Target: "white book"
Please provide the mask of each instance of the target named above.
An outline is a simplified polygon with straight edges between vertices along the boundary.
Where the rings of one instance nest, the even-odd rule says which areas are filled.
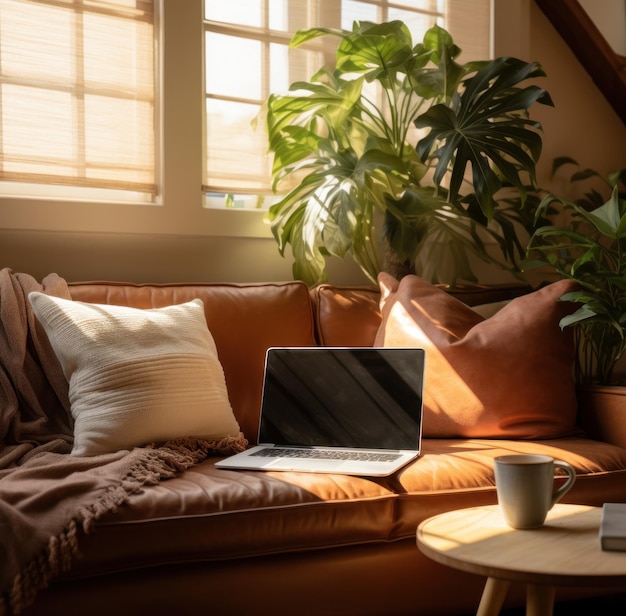
[[[604,503],[603,508],[599,533],[600,539],[600,543],[602,550],[611,551],[626,551],[626,503]]]

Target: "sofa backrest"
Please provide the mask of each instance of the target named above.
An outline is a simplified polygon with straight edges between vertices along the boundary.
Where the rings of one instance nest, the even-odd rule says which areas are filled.
[[[325,284],[309,289],[304,283],[297,281],[243,284],[227,283],[201,283],[141,284],[104,282],[69,283],[73,300],[104,304],[121,305],[145,309],[162,307],[189,301],[197,297],[203,300],[207,324],[213,336],[224,371],[231,403],[242,430],[252,444],[257,441],[265,352],[270,346],[372,346],[381,320],[378,288],[373,286],[340,286]],[[516,285],[498,285],[449,289],[454,296],[470,305],[484,304],[514,297],[528,291],[527,287]]]
[[[74,300],[104,304],[121,305],[145,309],[183,303],[196,298],[203,300],[207,324],[213,336],[224,371],[231,404],[241,428],[250,442],[256,442],[258,427],[265,353],[269,346],[311,346],[316,344],[312,308],[308,288],[304,283],[296,282],[257,284],[137,284],[108,282],[70,283],[70,292]]]
[[[311,289],[317,339],[319,344],[326,346],[372,346],[382,319],[379,305],[380,299],[379,287],[370,286],[340,286],[328,284],[322,284]],[[473,307],[509,300],[529,292],[530,287],[517,283],[508,284],[461,286],[450,288],[445,285],[439,285],[458,300]]]
[[[310,289],[315,319],[316,333],[318,343],[323,346],[372,346],[381,321],[381,314],[379,306],[380,296],[378,287],[360,286],[338,286],[327,284],[323,284]]]

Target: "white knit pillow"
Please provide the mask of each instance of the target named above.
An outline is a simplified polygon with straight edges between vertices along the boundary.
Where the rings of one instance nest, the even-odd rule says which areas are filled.
[[[198,299],[183,304],[148,310],[67,300],[32,291],[28,297],[37,317],[44,327],[69,383],[69,396],[72,414],[75,421],[73,455],[88,456],[120,450],[181,437],[217,438],[239,435],[239,427],[229,402],[223,370],[218,358],[214,341],[206,323],[202,301]]]

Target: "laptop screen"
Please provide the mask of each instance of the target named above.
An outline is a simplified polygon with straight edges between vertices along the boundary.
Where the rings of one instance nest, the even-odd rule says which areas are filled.
[[[414,348],[308,348],[272,348],[267,351],[260,427],[258,442],[302,446],[327,446],[381,449],[418,449],[421,433],[424,350]]]

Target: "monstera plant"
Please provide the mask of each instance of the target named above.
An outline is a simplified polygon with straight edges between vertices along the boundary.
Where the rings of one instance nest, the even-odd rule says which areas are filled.
[[[293,276],[313,284],[326,279],[326,260],[328,256],[351,257],[372,281],[392,262],[433,282],[477,281],[471,265],[472,255],[517,273],[527,244],[517,235],[531,232],[537,200],[531,197],[535,182],[535,165],[542,148],[541,126],[529,118],[528,109],[536,103],[553,104],[544,88],[523,83],[545,75],[539,65],[508,57],[459,64],[460,52],[449,33],[437,25],[426,32],[421,43],[414,45],[408,28],[400,20],[386,23],[355,22],[351,31],[319,28],[296,32],[290,45],[299,47],[322,35],[339,37],[334,69],[321,68],[310,81],[293,83],[288,93],[270,95],[267,105],[267,125],[270,149],[274,156],[272,182],[281,199],[269,209],[268,219],[282,255],[290,244],[294,261]],[[496,244],[495,256],[487,244]]]
[[[560,299],[578,304],[577,311],[561,320],[561,327],[573,327],[578,348],[576,378],[580,385],[615,385],[614,374],[615,366],[626,350],[626,170],[620,170],[608,175],[606,182],[608,201],[599,190],[588,190],[582,198],[575,200],[549,193],[537,208],[537,215],[551,217],[556,215],[565,222],[561,224],[543,224],[537,228],[528,245],[529,260],[524,267],[549,266],[561,277],[576,281],[578,288]],[[575,183],[599,176],[594,170],[584,169],[575,172],[570,179]],[[554,172],[565,165],[578,163],[568,158],[555,159]]]

